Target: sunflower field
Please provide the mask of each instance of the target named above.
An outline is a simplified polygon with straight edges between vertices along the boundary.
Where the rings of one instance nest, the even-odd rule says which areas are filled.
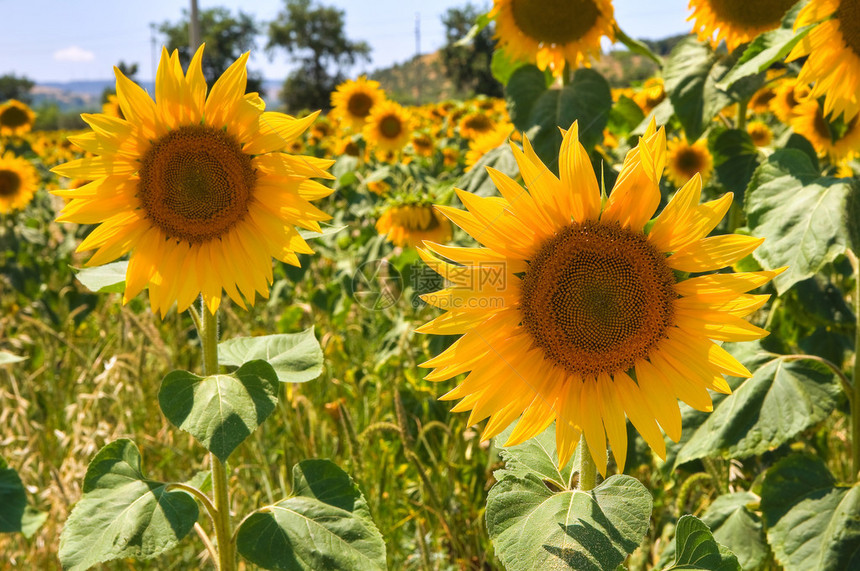
[[[497,43],[491,66],[506,95],[403,106],[365,75],[346,81],[331,94],[331,111],[288,115],[247,89],[247,52],[210,85],[203,76],[204,44],[183,67],[177,53],[162,49],[153,94],[116,69],[116,92],[98,113],[85,113],[86,131],[33,131],[34,111],[15,99],[0,104],[0,569],[437,570],[581,570],[860,571],[860,75],[860,0],[689,0],[691,32],[663,57],[626,35],[610,0],[497,0],[463,41],[492,25]],[[608,38],[656,64],[657,72],[645,81],[617,88],[592,67]]]

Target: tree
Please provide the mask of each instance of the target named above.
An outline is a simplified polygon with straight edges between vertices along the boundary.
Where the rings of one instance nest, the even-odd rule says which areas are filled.
[[[491,70],[492,58],[496,43],[493,37],[493,28],[491,24],[483,28],[468,45],[455,45],[458,41],[465,37],[482,11],[470,3],[463,7],[448,9],[441,19],[445,28],[446,44],[441,51],[441,58],[446,74],[455,84],[458,90],[472,90],[477,94],[499,97],[503,95],[503,87],[493,76]]]
[[[136,63],[132,63],[128,64],[121,60],[116,67],[128,78],[136,81],[136,76],[139,70],[139,65]],[[116,95],[116,91],[114,87],[106,87],[103,91],[101,97],[101,104],[107,103],[110,95]]]
[[[210,86],[237,59],[245,52],[256,48],[257,25],[252,16],[239,10],[235,18],[226,7],[199,10],[201,39],[206,45],[202,64],[203,72]],[[169,51],[178,50],[180,61],[184,67],[188,65],[194,53],[189,46],[189,12],[183,9],[181,21],[175,23],[163,22],[159,27],[159,32],[165,35],[168,40],[164,43]],[[249,71],[248,76],[247,92],[261,92],[263,85],[262,75],[258,72]]]
[[[10,99],[15,99],[28,104],[32,103],[32,99],[30,92],[36,83],[24,76],[19,77],[14,74],[7,74],[0,77],[0,104]]]
[[[282,100],[290,111],[305,109],[330,109],[330,94],[346,77],[345,72],[360,60],[369,61],[370,47],[365,41],[350,41],[344,34],[344,11],[316,4],[310,0],[285,0],[285,8],[269,26],[267,50],[271,52],[279,48],[283,49],[300,63],[299,68],[286,79],[281,95]]]

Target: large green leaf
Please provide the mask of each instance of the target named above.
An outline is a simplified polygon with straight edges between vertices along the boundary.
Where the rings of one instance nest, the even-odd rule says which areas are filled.
[[[218,345],[219,364],[237,367],[249,361],[259,359],[267,361],[274,369],[280,382],[302,383],[316,378],[322,373],[323,361],[323,353],[312,327],[299,333],[236,338],[225,341]]]
[[[309,570],[377,571],[386,569],[386,554],[384,540],[374,524],[367,504],[358,487],[347,474],[329,460],[304,460],[293,468],[293,497],[259,510],[247,518],[239,527],[237,541],[238,552],[249,561],[266,569],[289,571]]]
[[[201,377],[186,371],[179,370],[169,373],[163,380],[158,396],[162,411],[171,423],[195,437],[205,448],[214,454],[223,462],[274,410],[277,404],[279,385],[277,375],[270,364],[262,360],[254,360],[244,364],[233,373]]]
[[[170,484],[146,479],[141,470],[141,456],[137,447],[131,440],[121,439],[107,445],[99,451],[88,467],[83,486],[83,496],[72,511],[60,536],[59,557],[63,566],[72,570],[85,569],[97,563],[119,558],[131,557],[141,559],[152,558],[170,549],[190,531],[198,518],[198,508],[194,499],[183,491],[166,491]]]
[[[749,227],[753,235],[766,238],[753,255],[766,270],[787,266],[787,270],[773,281],[780,295],[797,282],[815,275],[828,263],[844,252],[849,242],[846,220],[847,202],[851,189],[849,180],[818,176],[809,159],[802,151],[786,149],[776,152],[756,170],[747,190],[745,208]]]
[[[762,484],[761,507],[768,530],[767,535],[777,561],[788,571],[841,571],[860,568],[860,486],[838,486],[820,458],[795,454],[783,459],[769,469]]]
[[[732,129],[723,132],[716,139],[713,150],[714,162],[714,167],[723,186],[735,194],[735,200],[742,201],[745,190],[753,174],[759,163],[759,153],[749,134],[742,130]]]
[[[676,559],[674,564],[665,571],[697,570],[712,571],[743,571],[735,555],[716,541],[707,525],[700,520],[690,515],[684,515],[678,521],[675,532],[675,543]]]
[[[517,178],[519,174],[519,169],[509,144],[507,142],[485,154],[474,164],[471,170],[458,179],[456,187],[479,196],[499,196],[499,192],[488,173],[487,167],[491,167],[512,178]]]
[[[741,80],[750,76],[765,72],[775,62],[783,60],[796,44],[806,36],[811,27],[807,27],[795,33],[790,26],[779,28],[765,32],[756,37],[746,48],[740,58],[731,70],[719,83],[719,87],[724,90],[730,88]]]
[[[613,570],[640,544],[648,527],[652,506],[650,494],[640,482],[628,476],[612,476],[589,492],[571,489],[571,467],[578,459],[559,470],[557,463],[554,430],[551,426],[547,431],[519,445],[503,449],[502,456],[506,463],[505,467],[493,473],[498,482],[490,491],[487,502],[487,526],[498,556],[508,571],[548,569]],[[508,437],[506,433],[499,437],[500,443]]]
[[[831,371],[819,363],[808,360],[788,360],[774,354],[772,359],[755,370],[754,374],[718,404],[702,425],[698,427],[679,453],[675,461],[676,466],[691,460],[718,455],[730,458],[743,458],[761,454],[791,440],[802,431],[826,418],[836,406],[840,388],[838,381]]]
[[[558,154],[562,139],[559,127],[568,129],[574,121],[578,121],[580,140],[585,147],[592,147],[602,139],[602,132],[607,123],[612,103],[611,91],[608,82],[596,71],[585,68],[576,71],[570,84],[560,88],[547,88],[543,73],[533,65],[521,67],[514,72],[505,89],[511,117],[517,129],[527,131],[537,127],[530,139],[539,157],[554,171],[558,170]]]
[[[22,530],[22,522],[27,504],[26,492],[22,482],[16,470],[10,468],[4,458],[0,456],[0,507],[0,532],[17,532]]]
[[[89,290],[96,293],[120,293],[124,291],[128,265],[128,261],[119,261],[94,267],[83,268],[77,271],[76,276],[78,280]]]

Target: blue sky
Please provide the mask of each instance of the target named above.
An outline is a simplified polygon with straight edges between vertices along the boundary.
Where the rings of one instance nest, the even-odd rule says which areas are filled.
[[[140,65],[139,79],[148,80],[152,74],[151,22],[177,21],[188,2],[173,0],[147,0],[143,2],[116,0],[0,0],[0,11],[3,15],[3,33],[0,37],[0,75],[12,72],[42,82],[112,78],[111,68],[120,60]],[[439,18],[449,7],[462,6],[467,0],[434,0],[430,1],[400,0],[323,0],[324,4],[337,6],[345,11],[347,32],[351,39],[367,41],[372,47],[370,70],[406,60],[415,53],[415,29],[416,13],[420,16],[422,54],[434,51],[444,43],[444,31]],[[647,4],[639,0],[614,0],[616,18],[626,34],[639,38],[659,38],[688,31],[686,0],[653,0]],[[198,0],[201,9],[224,5],[234,13],[240,8],[260,21],[272,20],[283,6],[283,0],[256,0],[251,2]],[[287,54],[280,52],[270,57],[259,49],[252,57],[249,67],[261,71],[266,78],[280,80],[292,69]],[[472,0],[474,4],[490,7],[490,1]]]

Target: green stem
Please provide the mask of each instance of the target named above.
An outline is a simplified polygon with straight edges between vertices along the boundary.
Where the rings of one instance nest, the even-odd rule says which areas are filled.
[[[218,555],[218,571],[235,571],[235,556],[233,552],[231,523],[230,518],[230,505],[226,465],[219,460],[214,454],[210,453],[215,514],[214,522]],[[203,370],[204,376],[216,375],[218,371],[217,341],[218,331],[217,315],[209,312],[201,300],[201,318],[198,325],[203,354]]]
[[[748,105],[748,99],[742,99],[738,104],[738,111],[736,124],[736,128],[742,131],[746,129],[746,117]]]
[[[592,457],[584,435],[582,435],[580,443],[580,464],[579,489],[582,491],[590,491],[596,487],[597,472],[596,465]]]
[[[728,233],[732,234],[742,225],[743,219],[743,215],[742,206],[737,202],[733,202],[731,206],[730,206],[728,222]]]
[[[852,392],[849,393],[849,400],[851,415],[852,437],[851,443],[852,451],[852,480],[856,482],[860,468],[860,365],[857,360],[860,356],[860,263],[855,253],[847,248],[846,254],[852,266],[855,280],[854,303],[854,309],[856,322],[855,339],[855,360],[853,374]]]

